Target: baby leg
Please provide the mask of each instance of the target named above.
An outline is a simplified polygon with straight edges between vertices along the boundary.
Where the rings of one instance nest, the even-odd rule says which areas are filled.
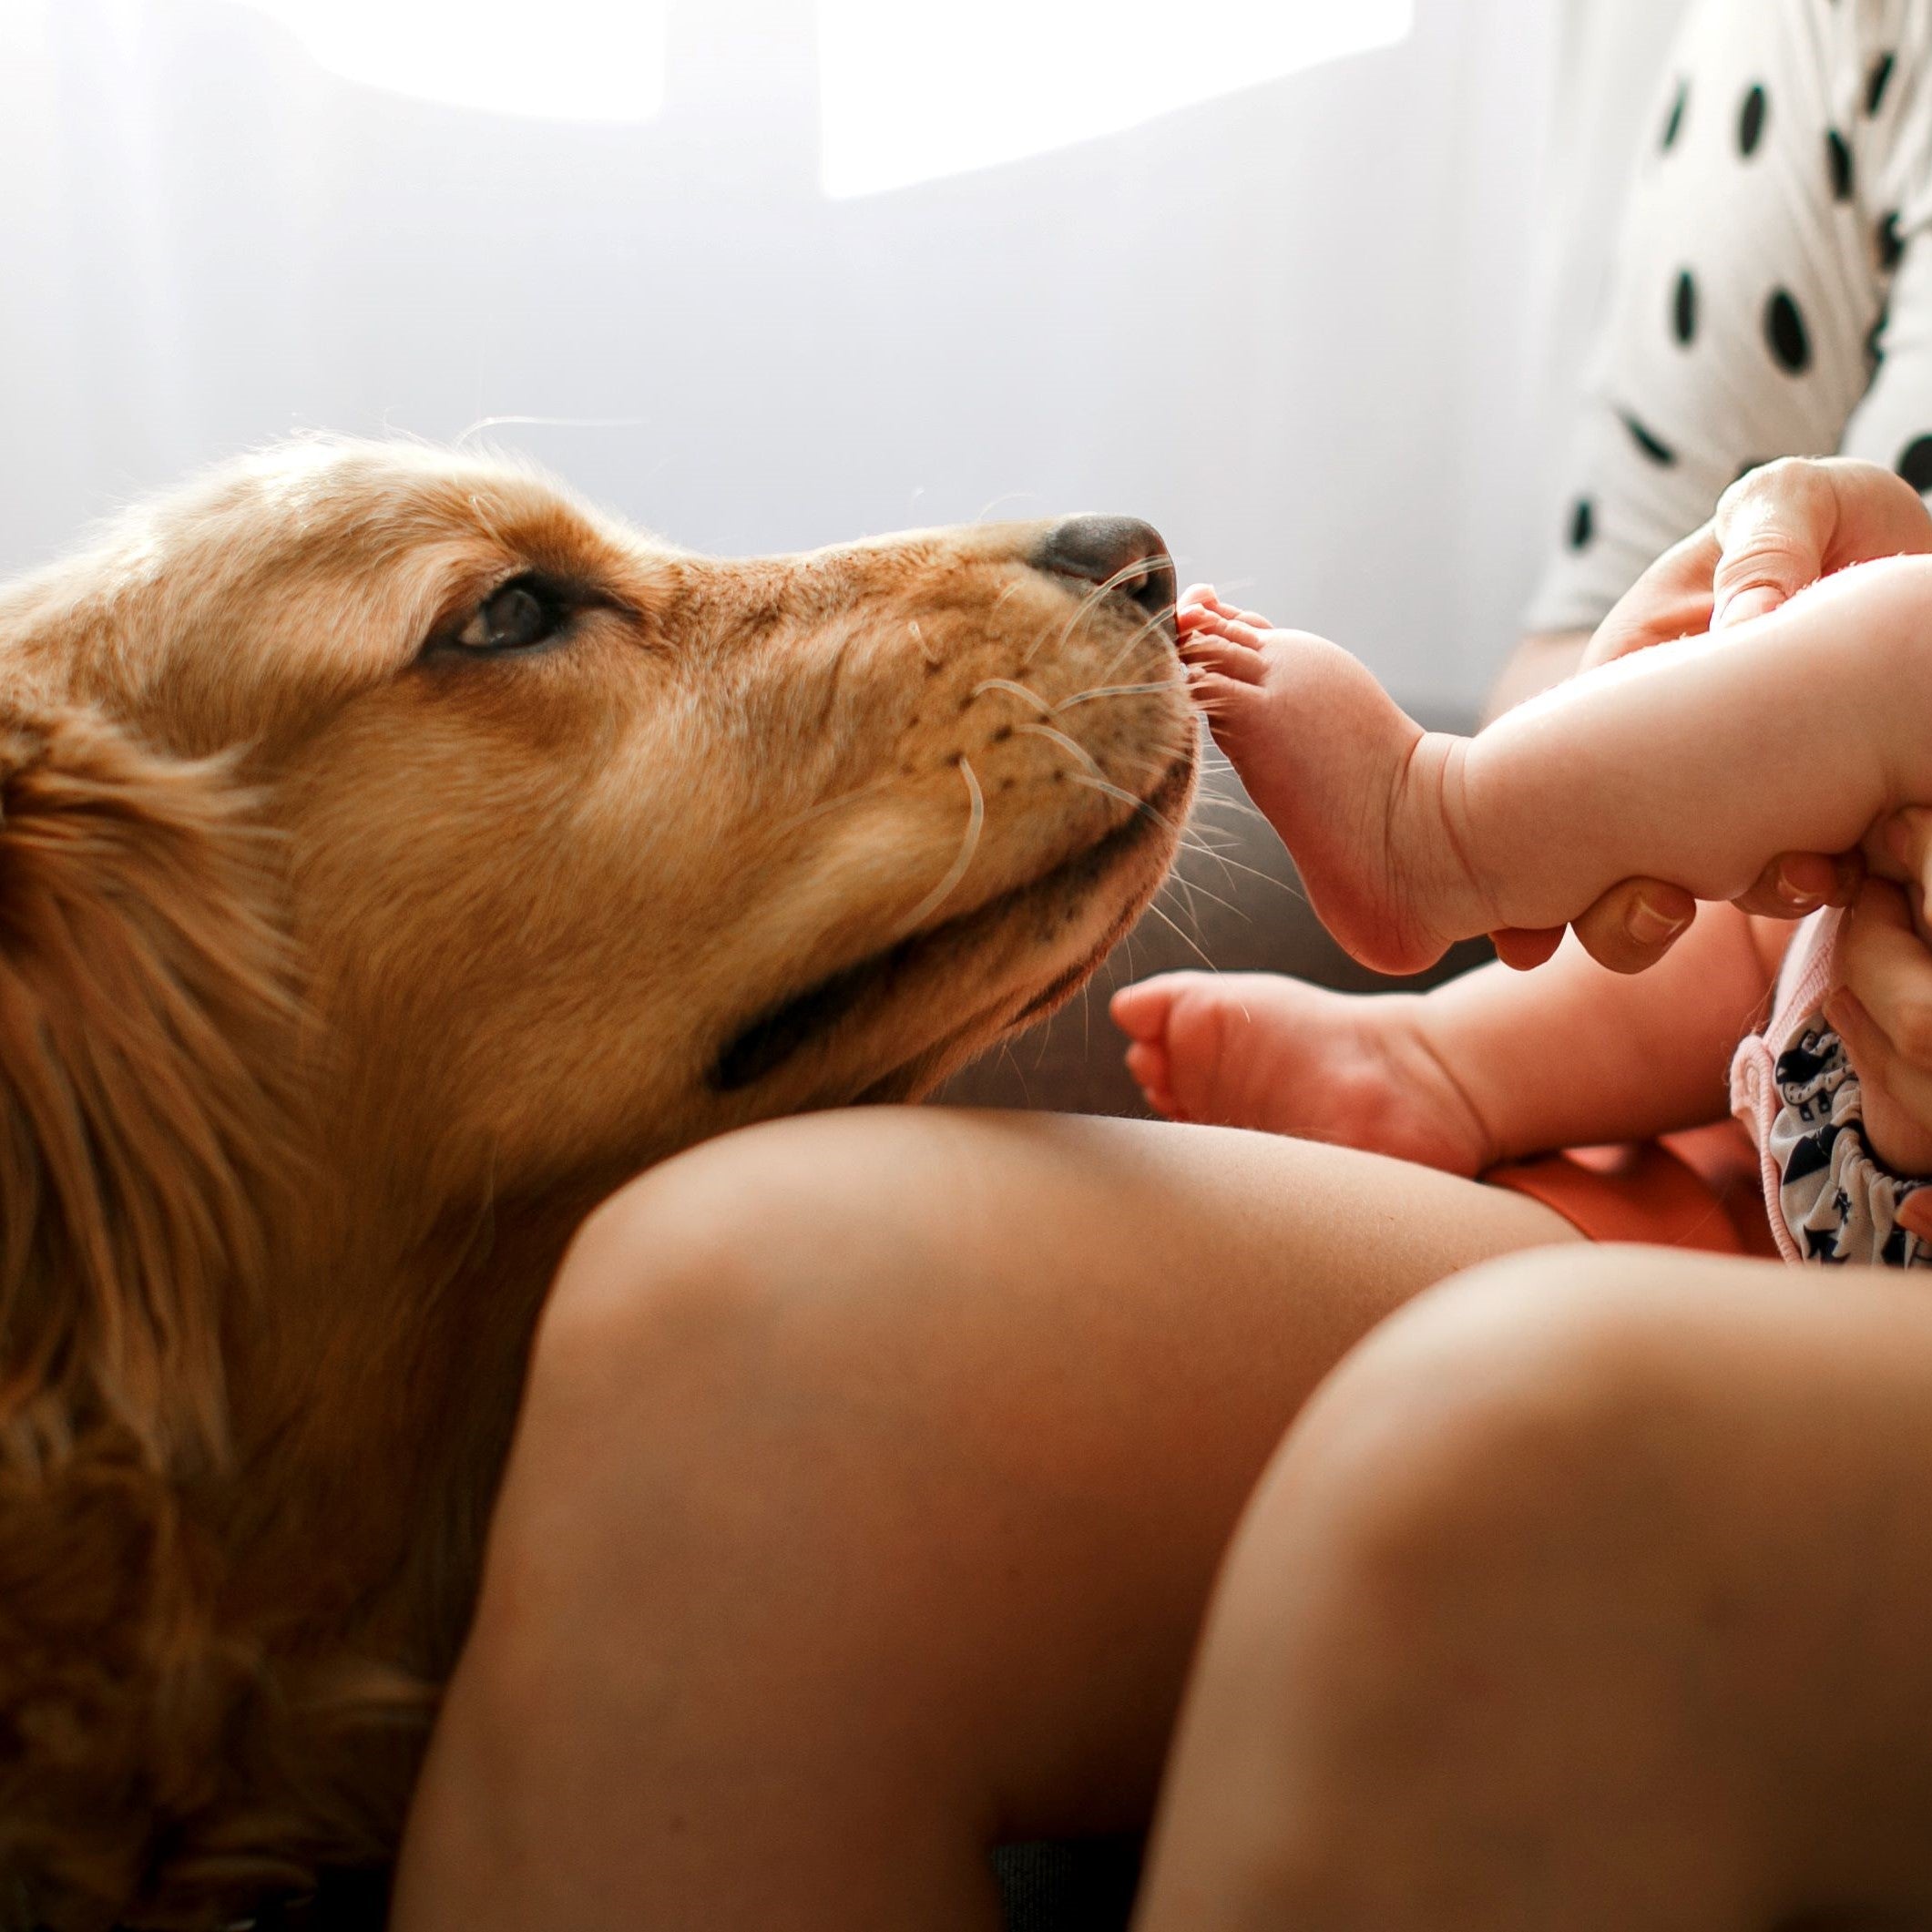
[[[1307,633],[1274,629],[1197,588],[1182,597],[1181,633],[1198,702],[1252,799],[1293,854],[1317,916],[1354,957],[1385,973],[1414,972],[1429,965],[1457,938],[1488,929],[1489,923],[1467,910],[1467,878],[1439,811],[1415,809],[1444,766],[1450,741],[1426,734],[1396,706],[1365,666],[1342,648]]]
[[[1263,1926],[1374,1927],[1380,1932],[1625,1932],[1625,1928],[1925,1926],[1932,1910],[1932,1677],[1923,1634],[1932,1605],[1932,1540],[1919,1500],[1932,1446],[1932,1305],[1880,1271],[1815,1272],[1641,1250],[1577,1249],[1523,1257],[1477,1271],[1382,1327],[1326,1385],[1257,1490],[1222,1578],[1170,1767],[1138,1932],[1228,1932]]]
[[[1474,741],[1422,732],[1345,651],[1299,633],[1261,629],[1204,600],[1187,613],[1188,650],[1214,731],[1296,859],[1318,914],[1356,956],[1386,971],[1415,970],[1455,939],[1501,927],[1559,928],[1625,877],[1658,877],[1708,901],[1735,898],[1780,851],[1846,851],[1886,811],[1932,796],[1932,561],[1906,557],[1841,572],[1770,615],[1716,635],[1649,649],[1560,687],[1503,718]]]
[[[1411,995],[1347,995],[1277,974],[1165,974],[1122,988],[1111,999],[1110,1015],[1130,1039],[1126,1063],[1151,1108],[1173,1119],[1246,1129],[1358,1148],[1450,1173],[1475,1176],[1495,1162],[1499,1151],[1433,1038],[1426,998]]]

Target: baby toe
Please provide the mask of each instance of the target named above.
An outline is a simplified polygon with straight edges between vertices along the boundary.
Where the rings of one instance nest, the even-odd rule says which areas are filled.
[[[1180,1110],[1166,1068],[1165,1054],[1157,1048],[1137,1046],[1130,1048],[1126,1058],[1127,1070],[1150,1109],[1166,1118],[1177,1118]]]
[[[1263,672],[1263,663],[1258,652],[1213,633],[1198,632],[1183,640],[1181,655],[1191,672],[1221,677],[1243,684],[1259,683]]]
[[[1163,1033],[1172,996],[1159,979],[1139,982],[1115,991],[1109,1003],[1109,1013],[1116,1025],[1136,1041],[1157,1041]]]

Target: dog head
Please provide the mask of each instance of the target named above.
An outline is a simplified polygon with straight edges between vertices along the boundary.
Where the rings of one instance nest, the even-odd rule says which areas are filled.
[[[1098,519],[939,531],[756,562],[704,559],[638,534],[524,469],[412,447],[315,442],[250,458],[123,521],[89,552],[0,592],[0,1855],[48,1924],[86,1923],[145,1893],[177,1916],[261,1882],[261,1845],[301,1847],[285,1817],[235,1825],[217,1774],[236,1709],[260,1692],[249,1651],[220,1634],[233,1510],[202,1508],[256,1438],[300,1428],[325,1457],[356,1418],[329,1419],[312,1377],[328,1363],[346,1385],[445,1354],[374,1276],[438,1219],[596,1188],[699,1138],[773,1113],[922,1093],[972,1052],[1048,1011],[1079,985],[1160,884],[1191,793],[1196,737],[1173,645],[1171,567],[1146,526]],[[359,1262],[287,1309],[309,1252],[353,1223]],[[302,1381],[277,1414],[258,1338],[300,1322]],[[234,1387],[245,1383],[274,1423],[236,1440]],[[154,1867],[156,1820],[171,1820],[179,1855]]]
[[[336,1144],[434,1151],[435,1189],[642,1160],[757,1115],[924,1091],[960,1060],[1070,991],[1159,883],[1192,782],[1193,732],[1170,638],[1171,573],[1150,531],[1096,521],[933,532],[781,559],[718,562],[640,537],[527,472],[409,447],[321,444],[261,456],[146,515],[87,570],[85,597],[31,625],[25,654],[45,685],[178,759],[234,753],[285,843],[291,927],[320,1035],[344,1049],[331,1076]]]

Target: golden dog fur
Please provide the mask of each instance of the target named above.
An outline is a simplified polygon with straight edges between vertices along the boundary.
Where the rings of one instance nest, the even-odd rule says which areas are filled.
[[[0,1917],[13,1926],[214,1925],[324,1866],[392,1851],[439,1684],[460,1642],[540,1299],[576,1225],[602,1195],[650,1160],[759,1116],[924,1092],[967,1056],[1049,1009],[1081,982],[1159,884],[1192,785],[1194,734],[1169,629],[1127,601],[1029,567],[1043,526],[976,526],[766,561],[712,562],[638,536],[525,470],[416,447],[308,442],[244,461],[123,522],[88,553],[0,590]],[[537,584],[562,629],[532,649],[475,649],[475,614],[508,581]]]

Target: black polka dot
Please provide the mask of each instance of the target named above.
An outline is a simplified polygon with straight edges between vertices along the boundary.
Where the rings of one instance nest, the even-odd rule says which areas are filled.
[[[1897,473],[1923,495],[1932,491],[1932,434],[1917,437],[1901,454],[1896,463]]]
[[[1681,273],[1675,286],[1672,307],[1671,322],[1673,332],[1680,344],[1689,347],[1694,341],[1698,326],[1699,301],[1697,284],[1692,272],[1687,270]]]
[[[1747,158],[1753,156],[1761,145],[1769,115],[1768,97],[1763,85],[1755,85],[1746,93],[1741,111],[1738,136],[1741,153]]]
[[[1884,360],[1884,336],[1888,324],[1888,310],[1882,310],[1866,337],[1865,349],[1868,361],[1876,367]]]
[[[1766,307],[1764,322],[1766,340],[1774,359],[1785,372],[1795,376],[1804,373],[1811,363],[1811,343],[1802,312],[1790,292],[1781,288],[1773,294]]]
[[[1834,198],[1840,202],[1849,201],[1853,198],[1855,188],[1854,157],[1849,144],[1839,131],[1832,128],[1826,135],[1828,166]]]
[[[1886,215],[1878,225],[1876,235],[1878,259],[1882,269],[1888,272],[1896,269],[1903,256],[1905,246],[1899,232],[1899,213],[1895,211]]]
[[[1588,547],[1593,539],[1595,532],[1595,516],[1593,501],[1587,497],[1578,499],[1573,508],[1569,533],[1569,542],[1572,550],[1580,551]]]
[[[1896,57],[1892,52],[1886,52],[1879,57],[1871,69],[1867,81],[1866,98],[1867,116],[1876,116],[1880,110],[1895,70]]]
[[[1637,447],[1648,459],[1661,466],[1672,466],[1677,460],[1675,452],[1653,434],[1632,414],[1627,411],[1622,413],[1621,419]]]
[[[1689,101],[1689,81],[1681,81],[1666,120],[1661,144],[1662,151],[1668,152],[1673,148],[1682,129]]]

